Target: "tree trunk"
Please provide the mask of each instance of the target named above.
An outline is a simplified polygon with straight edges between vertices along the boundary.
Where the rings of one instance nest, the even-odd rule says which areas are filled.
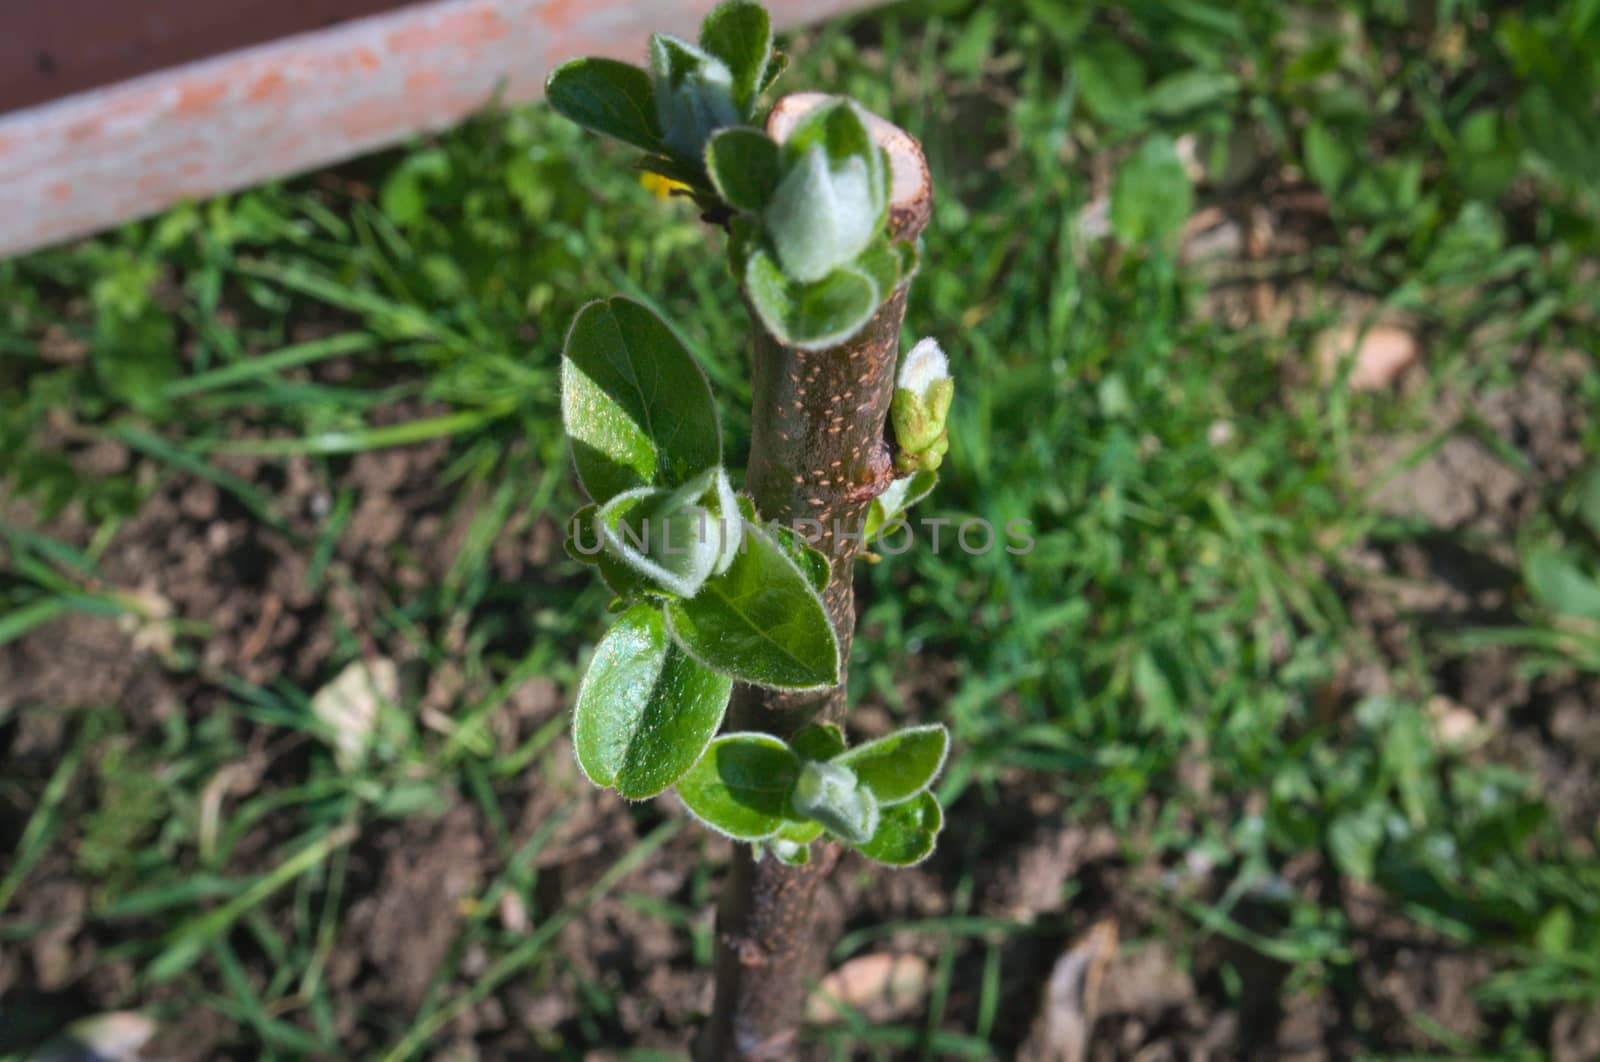
[[[807,536],[831,561],[832,576],[823,596],[847,665],[854,627],[853,578],[860,529],[870,502],[893,480],[893,468],[885,430],[894,384],[908,282],[902,284],[851,342],[819,352],[786,347],[767,333],[754,313],[753,436],[745,486],[763,520],[778,520]],[[696,1051],[702,1060],[792,1058],[808,980],[817,976],[821,949],[813,907],[817,889],[839,857],[837,846],[819,841],[807,866],[788,866],[771,858],[755,863],[750,845],[737,845],[717,915],[716,1006]],[[786,737],[811,721],[845,722],[846,684],[843,666],[839,686],[820,693],[786,693],[742,685],[736,688],[730,711],[731,730],[762,730]],[[931,181],[920,146],[899,128],[875,119],[872,130],[889,155],[892,171],[890,226],[896,239],[917,239],[931,212]],[[769,132],[780,141],[798,117],[828,97],[808,92],[779,100],[768,121]]]

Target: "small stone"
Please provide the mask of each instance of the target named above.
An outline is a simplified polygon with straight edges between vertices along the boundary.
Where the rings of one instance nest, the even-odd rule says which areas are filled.
[[[807,1021],[817,1024],[827,1024],[840,1020],[837,1004],[841,1003],[877,1022],[893,1020],[919,1009],[927,990],[930,973],[928,961],[919,955],[874,953],[851,959],[824,977],[805,1005]]]
[[[1324,333],[1317,343],[1317,365],[1324,377],[1330,379],[1337,375],[1347,358],[1353,357],[1348,379],[1351,390],[1359,392],[1381,391],[1389,387],[1419,358],[1419,345],[1411,331],[1392,323],[1378,323],[1364,330],[1352,325],[1341,326]]]

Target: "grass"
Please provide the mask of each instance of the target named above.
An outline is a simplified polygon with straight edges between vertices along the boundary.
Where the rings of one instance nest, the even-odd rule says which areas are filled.
[[[1283,964],[1288,991],[1349,993],[1364,939],[1341,903],[1343,888],[1375,888],[1409,925],[1492,962],[1476,991],[1486,1021],[1472,1037],[1429,1025],[1416,1034],[1437,1055],[1538,1056],[1557,1002],[1600,1002],[1600,863],[1525,772],[1443,744],[1426,708],[1452,661],[1508,645],[1531,670],[1566,676],[1598,659],[1581,589],[1600,553],[1584,481],[1545,483],[1524,459],[1519,470],[1545,501],[1521,531],[1530,580],[1511,620],[1445,640],[1418,628],[1407,660],[1385,659],[1350,613],[1354,546],[1417,541],[1439,531],[1381,511],[1367,443],[1422,432],[1437,442],[1475,430],[1469,418],[1439,422],[1444,395],[1486,395],[1514,384],[1530,351],[1596,350],[1596,29],[1593,3],[1553,4],[1536,13],[1458,2],[1413,19],[1402,4],[1350,3],[1318,13],[1264,4],[1090,5],[938,1],[886,9],[807,32],[787,83],[847,90],[923,139],[935,172],[938,202],[907,320],[950,350],[960,384],[937,516],[1032,521],[1028,555],[920,549],[863,571],[851,692],[910,719],[946,719],[959,749],[939,793],[963,823],[1003,819],[1021,773],[1058,794],[1068,820],[1114,825],[1129,867],[1162,870],[1201,860],[1219,890],[1152,873],[1143,887],[1180,947],[1219,937]],[[0,779],[0,805],[17,813],[15,858],[0,879],[0,940],[20,948],[49,928],[16,916],[33,872],[55,851],[93,885],[93,912],[164,1021],[193,1005],[274,1058],[339,1053],[327,966],[353,893],[349,843],[466,801],[486,823],[499,874],[477,897],[421,1014],[364,1017],[394,1058],[415,1057],[435,1030],[509,979],[569,976],[549,940],[644,857],[630,852],[569,904],[545,904],[534,857],[553,832],[515,843],[506,780],[553,769],[560,718],[507,751],[488,732],[516,688],[535,675],[572,690],[579,658],[603,627],[603,599],[559,559],[535,582],[497,579],[493,547],[577,506],[556,412],[556,359],[567,319],[587,299],[616,291],[653,303],[677,325],[714,382],[736,455],[748,441],[746,327],[712,237],[677,203],[659,201],[636,181],[628,159],[533,107],[483,117],[448,135],[321,176],[189,206],[90,241],[0,264],[3,482],[42,514],[78,513],[83,532],[72,544],[6,523],[0,647],[75,609],[137,618],[140,605],[99,574],[105,549],[163,483],[202,479],[302,550],[317,595],[342,592],[327,563],[355,502],[339,495],[314,534],[232,459],[305,460],[332,478],[362,451],[447,440],[446,487],[470,519],[442,581],[388,596],[373,631],[339,630],[328,679],[371,638],[408,645],[429,668],[456,666],[474,691],[439,733],[391,711],[374,753],[358,771],[338,769],[309,704],[317,686],[206,671],[203,630],[181,628],[165,665],[203,680],[219,707],[135,726],[108,704],[75,711],[56,763]],[[961,912],[931,923],[884,927],[947,940],[928,1017],[876,1028],[853,1020],[826,1033],[829,1051],[982,1057],[993,1048],[1005,934],[1062,935],[1066,925],[1012,926]],[[1328,326],[1377,311],[1405,314],[1426,343],[1425,381],[1405,397],[1359,393],[1309,367]],[[1196,208],[1302,193],[1320,205],[1279,216],[1301,247],[1277,258],[1194,262],[1178,254],[1192,186],[1175,144],[1203,171]],[[617,1018],[606,986],[589,986],[554,1053],[614,1042]],[[294,748],[295,766],[220,800],[217,780],[265,746]],[[956,955],[984,955],[983,989],[969,1025],[948,1006]],[[1380,660],[1393,690],[1327,710],[1348,669]],[[68,452],[111,439],[142,458],[124,471],[85,476]],[[701,880],[690,905],[646,896],[634,907],[690,935],[710,891]],[[1255,282],[1301,299],[1286,320],[1229,313]],[[520,938],[484,917],[512,890],[536,925]],[[947,839],[961,881],[982,873],[979,830]],[[1600,449],[1599,390],[1589,367],[1584,452]],[[1312,853],[1334,885],[1305,889],[1284,875]],[[68,1013],[11,1014],[22,1036],[49,1033]],[[1360,1018],[1351,1042],[1381,1051],[1391,1033]],[[879,939],[876,929],[846,938],[843,954]],[[1542,547],[1568,559],[1552,577]]]

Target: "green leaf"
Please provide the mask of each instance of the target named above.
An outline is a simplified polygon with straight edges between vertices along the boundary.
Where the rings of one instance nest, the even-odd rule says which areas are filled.
[[[725,471],[719,467],[712,478],[712,485],[700,499],[700,505],[706,509],[714,532],[720,535],[720,551],[713,569],[713,574],[721,574],[731,566],[742,546],[744,521],[743,510]]]
[[[808,350],[820,350],[846,342],[868,322],[880,303],[880,293],[870,277],[847,267],[837,269],[812,285],[795,282],[786,277],[774,259],[764,251],[756,250],[750,255],[745,274],[746,289],[765,327],[779,342]]]
[[[590,303],[577,313],[566,340],[562,363],[562,412],[580,480],[592,499],[603,504],[619,493],[645,486],[678,486],[720,463],[720,433],[714,401],[706,377],[670,328],[644,306],[619,296]]]
[[[916,275],[920,267],[920,254],[914,241],[900,241],[891,245],[897,259],[897,275],[901,282],[908,282]]]
[[[703,21],[700,36],[701,48],[725,62],[733,76],[733,99],[741,114],[748,116],[761,89],[772,57],[772,36],[768,14],[760,4],[743,0],[728,0],[714,9]]]
[[[1238,78],[1226,72],[1196,67],[1192,67],[1166,76],[1151,86],[1143,101],[1146,109],[1159,116],[1178,116],[1215,103],[1236,93],[1239,87]]]
[[[923,468],[909,476],[894,480],[871,504],[863,528],[863,537],[868,544],[874,541],[886,526],[892,523],[931,492],[937,484],[938,478],[937,473]]]
[[[634,800],[654,796],[672,785],[699,760],[720,725],[731,693],[731,680],[699,665],[668,639],[659,607],[639,605],[622,614],[599,644],[578,690],[572,733],[578,761],[585,775],[597,785],[613,787],[623,796]]]
[[[857,269],[871,277],[879,292],[885,295],[894,291],[901,278],[901,256],[885,239],[879,239],[862,253],[855,264]]]
[[[805,760],[828,761],[845,751],[847,746],[841,728],[832,724],[810,724],[794,734],[790,740],[791,748]]]
[[[761,840],[775,835],[795,818],[789,808],[789,796],[800,773],[800,761],[783,741],[770,735],[758,733],[729,733],[712,741],[701,758],[677,783],[677,793],[687,809],[705,825],[733,839],[749,841]]]
[[[599,557],[598,570],[603,581],[621,603],[630,604],[647,599],[653,601],[656,607],[660,606],[660,592],[649,579],[608,550],[603,550]]]
[[[850,749],[834,758],[832,763],[850,768],[862,784],[871,790],[880,804],[887,806],[903,802],[926,790],[943,767],[949,744],[948,733],[942,724],[930,724],[904,729]]]
[[[742,115],[733,98],[734,80],[732,72],[721,59],[688,42],[667,34],[657,33],[650,38],[651,70],[662,139],[673,155],[703,163],[706,142],[716,129],[738,124]]]
[[[615,596],[613,611],[623,611],[618,605],[631,605],[639,600],[658,596],[660,591],[646,576],[607,548],[605,537],[598,527],[599,507],[591,503],[580,509],[570,524],[565,545],[567,553],[579,562],[595,566],[602,579]]]
[[[776,523],[767,528],[778,544],[803,572],[811,586],[819,593],[825,589],[831,577],[831,565],[827,556],[811,546],[794,530],[784,525]]]
[[[776,142],[760,130],[741,125],[718,130],[707,143],[706,167],[717,193],[733,208],[756,213],[765,208],[770,200],[779,180],[779,148]]]
[[[759,90],[764,93],[776,81],[787,68],[789,64],[789,58],[787,54],[780,51],[774,51],[763,74]]]
[[[1175,234],[1189,216],[1193,195],[1189,180],[1171,139],[1162,135],[1149,137],[1119,168],[1112,189],[1111,222],[1118,239],[1127,244],[1134,244]]]
[[[768,849],[779,861],[791,866],[801,866],[810,864],[810,848],[805,844],[791,841],[781,835],[772,840],[768,845]]]
[[[1355,161],[1343,138],[1330,132],[1321,122],[1312,121],[1306,128],[1303,140],[1303,151],[1307,173],[1330,198],[1336,196],[1345,179],[1352,169]]]
[[[590,57],[571,60],[556,68],[546,82],[546,99],[556,111],[583,127],[650,151],[661,149],[661,133],[650,77],[643,69],[611,59]]]
[[[1531,551],[1524,563],[1526,580],[1533,595],[1553,611],[1560,615],[1600,620],[1600,583],[1585,573],[1571,556],[1555,548],[1544,547]]]
[[[564,542],[564,550],[571,559],[588,566],[598,566],[603,550],[603,543],[595,523],[598,507],[591,503],[580,508],[568,521]]]
[[[872,791],[860,783],[852,770],[836,763],[805,761],[790,796],[792,808],[801,815],[821,823],[827,830],[849,843],[858,844],[867,842],[874,836],[879,820],[879,805]]]
[[[821,823],[811,819],[791,819],[785,822],[775,837],[795,844],[808,844],[815,840],[823,834],[824,828]]]
[[[904,867],[922,862],[933,852],[943,823],[942,808],[932,793],[924,792],[914,799],[883,809],[877,828],[870,840],[857,846],[858,851],[875,862],[889,866]]]
[[[763,529],[747,523],[740,552],[726,571],[706,581],[693,598],[668,603],[668,629],[686,650],[705,665],[745,682],[778,689],[821,689],[837,684],[839,676],[838,642],[823,603],[802,572]]]

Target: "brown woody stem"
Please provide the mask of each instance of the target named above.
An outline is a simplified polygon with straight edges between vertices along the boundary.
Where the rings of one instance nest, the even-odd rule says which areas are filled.
[[[855,338],[834,348],[813,352],[785,346],[766,333],[754,313],[753,432],[745,486],[763,519],[780,521],[806,535],[830,559],[832,576],[822,596],[839,638],[842,661],[848,662],[854,626],[853,575],[866,508],[894,477],[885,431],[893,390],[908,283],[902,283]],[[838,858],[837,846],[818,843],[809,866],[789,866],[770,858],[755,863],[750,846],[738,845],[718,910],[715,1009],[696,1050],[702,1060],[791,1058],[801,1017],[807,982],[815,976],[822,949],[813,915],[815,893]],[[730,730],[761,730],[786,737],[811,721],[844,722],[847,690],[842,667],[840,685],[820,693],[784,693],[747,686],[737,687],[730,710]],[[915,240],[927,223],[931,209],[931,180],[920,146],[899,128],[875,119],[872,130],[889,155],[892,174],[890,228],[895,240]],[[769,132],[781,141],[798,117],[828,97],[808,92],[779,99],[768,121]]]

